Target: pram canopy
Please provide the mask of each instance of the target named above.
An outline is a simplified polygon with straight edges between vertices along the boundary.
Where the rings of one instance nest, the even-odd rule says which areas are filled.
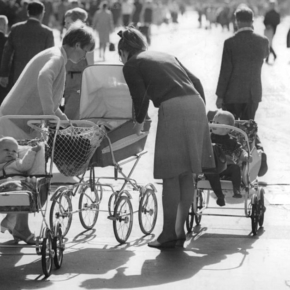
[[[83,72],[82,79],[80,103],[80,119],[102,119],[103,122],[107,122],[108,126],[116,127],[125,122],[125,120],[132,119],[133,116],[132,101],[129,90],[123,75],[122,69],[122,65],[117,64],[107,65],[96,65],[87,67]]]

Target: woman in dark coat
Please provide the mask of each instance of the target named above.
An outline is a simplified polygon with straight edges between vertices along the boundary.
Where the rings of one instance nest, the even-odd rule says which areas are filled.
[[[135,111],[135,126],[136,134],[142,134],[143,123],[151,100],[155,107],[159,107],[157,134],[155,147],[154,178],[163,180],[163,192],[162,197],[164,220],[163,230],[157,240],[148,244],[148,246],[158,248],[182,246],[186,238],[184,224],[187,217],[190,205],[193,201],[194,187],[194,175],[202,172],[202,167],[210,168],[215,166],[213,156],[205,108],[203,88],[199,80],[191,73],[173,56],[159,52],[147,51],[147,44],[143,35],[136,29],[128,27],[118,33],[121,38],[118,44],[118,52],[124,65],[123,72],[131,94]]]

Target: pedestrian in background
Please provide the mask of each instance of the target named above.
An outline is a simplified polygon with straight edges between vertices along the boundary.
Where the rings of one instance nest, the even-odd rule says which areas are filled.
[[[94,51],[86,53],[86,58],[81,59],[80,61],[76,63],[70,60],[67,61],[66,66],[66,78],[64,94],[64,112],[69,120],[78,120],[79,118],[80,95],[81,83],[81,76],[83,71],[88,65],[92,65],[94,62]],[[80,8],[75,8],[67,11],[65,15],[65,28],[68,29],[75,23],[79,21],[79,25],[85,25],[88,18],[88,13],[84,9]]]
[[[0,62],[1,64],[2,53],[3,55],[4,46],[7,40],[7,35],[6,35],[8,27],[8,20],[6,16],[2,15],[0,15]],[[5,87],[1,86],[1,83],[0,86],[0,106],[8,92],[8,89]]]
[[[137,27],[138,23],[140,22],[140,18],[143,6],[143,5],[139,0],[135,0],[134,3],[134,7],[132,15],[132,22],[135,27]]]
[[[147,44],[145,38],[139,30],[129,27],[118,33],[121,38],[118,44],[118,53],[124,65],[123,73],[132,97],[135,115],[135,131],[137,135],[142,134],[143,123],[151,100],[155,107],[159,107],[157,131],[155,148],[154,171],[154,178],[163,180],[163,190],[162,197],[164,220],[162,232],[156,241],[150,242],[147,246],[158,248],[173,248],[177,246],[183,246],[186,236],[184,229],[185,221],[188,215],[189,207],[193,200],[194,188],[194,174],[202,173],[202,167],[210,168],[215,166],[209,132],[209,127],[206,115],[203,88],[199,79],[185,68],[176,57],[160,52],[147,51]]]
[[[122,23],[125,27],[129,25],[131,21],[131,18],[134,7],[130,0],[122,0],[121,8],[122,14]]]
[[[54,46],[54,40],[53,31],[49,28],[41,23],[44,13],[44,5],[38,1],[29,2],[27,9],[28,15],[28,21],[17,23],[11,27],[11,31],[8,37],[8,39],[5,45],[1,62],[0,73],[0,84],[5,87],[9,84],[10,89],[15,84],[21,73],[27,64],[35,55],[44,50],[53,46]],[[8,79],[10,75],[12,75],[12,79]]]
[[[264,33],[267,38],[268,38],[270,45],[270,53],[268,57],[266,58],[266,62],[269,63],[269,58],[270,54],[273,54],[274,61],[276,60],[277,56],[273,48],[273,41],[276,31],[278,24],[279,26],[280,20],[280,15],[276,10],[276,1],[274,0],[270,0],[269,7],[269,9],[266,13],[264,19],[265,30]]]
[[[232,113],[236,119],[249,120],[255,118],[255,114],[262,97],[261,70],[264,59],[269,55],[269,40],[265,37],[254,33],[253,28],[253,11],[246,6],[242,6],[235,11],[235,17],[238,30],[235,35],[224,41],[224,45],[220,71],[216,94],[218,98],[216,102],[217,108],[222,108]]]
[[[113,19],[111,11],[108,10],[108,5],[105,1],[102,5],[101,9],[97,11],[96,12],[93,19],[92,28],[98,32],[99,38],[99,57],[104,60],[105,60],[105,54],[107,45],[110,41],[110,34],[113,32],[114,28]]]

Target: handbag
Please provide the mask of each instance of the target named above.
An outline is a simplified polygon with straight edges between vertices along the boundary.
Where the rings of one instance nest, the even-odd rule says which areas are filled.
[[[216,166],[215,168],[203,168],[203,173],[210,174],[218,174],[224,171],[227,167],[226,155],[219,145],[215,144],[212,144],[214,157]]]
[[[115,44],[114,43],[110,43],[109,46],[109,51],[115,51]]]

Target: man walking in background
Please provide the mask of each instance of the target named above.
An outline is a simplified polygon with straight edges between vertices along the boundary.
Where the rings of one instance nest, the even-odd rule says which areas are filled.
[[[44,5],[38,1],[29,2],[27,9],[28,17],[27,21],[18,23],[12,26],[8,39],[5,45],[2,57],[0,69],[0,85],[6,88],[9,82],[9,89],[14,85],[26,65],[35,55],[44,50],[53,46],[54,46],[54,39],[52,30],[46,26],[41,24],[42,19],[45,12],[44,9]],[[7,78],[12,74],[12,78]]]
[[[264,20],[265,30],[265,36],[269,39],[270,47],[270,54],[272,53],[274,58],[274,62],[276,60],[277,56],[274,50],[272,45],[273,39],[275,35],[278,24],[279,26],[280,20],[280,15],[276,10],[276,1],[274,0],[270,0],[270,6],[268,11],[266,12]],[[268,58],[267,56],[266,62],[268,63]]]
[[[235,11],[235,18],[238,30],[235,34],[224,42],[223,54],[220,73],[216,93],[218,97],[216,104],[217,108],[222,108],[232,113],[236,119],[240,119],[247,120],[255,118],[255,114],[262,97],[261,70],[264,59],[269,55],[269,42],[267,38],[254,33],[253,28],[253,11],[245,5]]]

